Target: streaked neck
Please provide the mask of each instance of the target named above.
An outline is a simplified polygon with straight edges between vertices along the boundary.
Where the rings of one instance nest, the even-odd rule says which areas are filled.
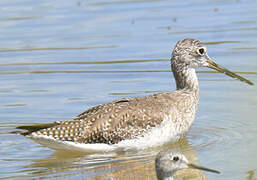
[[[173,173],[168,174],[164,173],[157,172],[157,179],[160,180],[174,180],[173,177]]]
[[[176,83],[177,90],[181,90],[192,91],[197,95],[199,94],[199,88],[198,79],[194,68],[179,68],[172,66],[172,69]]]

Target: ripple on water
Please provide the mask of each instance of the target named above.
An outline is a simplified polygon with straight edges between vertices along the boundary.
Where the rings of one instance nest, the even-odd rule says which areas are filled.
[[[238,144],[245,138],[246,134],[242,134],[242,131],[250,128],[244,127],[247,125],[242,122],[235,120],[230,120],[229,117],[223,117],[227,119],[216,119],[212,126],[206,126],[206,122],[196,122],[194,127],[192,129],[188,135],[189,139],[191,139],[196,149],[208,149],[218,145],[224,147],[224,149],[233,147],[234,145]],[[230,123],[226,123],[223,121],[226,121]]]
[[[207,128],[201,127],[199,127],[194,129],[188,134],[188,138],[193,141],[193,145],[197,150],[206,149],[204,150],[213,148],[218,145],[222,145],[224,148],[233,146],[235,144],[241,144],[239,143],[242,139],[243,141],[244,136],[239,132],[234,129],[225,128],[217,127],[211,127]]]

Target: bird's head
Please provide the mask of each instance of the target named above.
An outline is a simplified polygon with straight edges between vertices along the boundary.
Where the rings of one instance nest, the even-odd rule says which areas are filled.
[[[204,45],[203,43],[198,40],[189,38],[178,41],[172,53],[171,62],[171,64],[172,68],[178,70],[178,71],[186,69],[193,68],[195,69],[201,67],[208,67],[212,69],[216,70],[227,75],[245,82],[251,85],[253,85],[254,84],[250,81],[232,72],[227,69],[216,63],[209,57],[207,53],[207,49]]]

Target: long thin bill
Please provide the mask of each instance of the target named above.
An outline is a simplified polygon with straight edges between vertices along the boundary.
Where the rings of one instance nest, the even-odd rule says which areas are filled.
[[[211,172],[220,174],[220,172],[216,170],[204,167],[194,164],[190,163],[188,165],[190,168],[202,170]]]
[[[225,68],[211,60],[212,59],[208,59],[207,64],[208,62],[208,67],[218,71],[225,74],[229,76],[245,82],[249,84],[249,85],[253,85],[255,83],[253,83],[249,80],[234,73]]]

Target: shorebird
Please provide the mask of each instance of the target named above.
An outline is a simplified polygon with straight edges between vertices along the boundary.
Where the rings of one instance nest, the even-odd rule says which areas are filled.
[[[211,169],[194,164],[189,162],[185,156],[181,153],[173,149],[169,149],[171,150],[163,151],[159,152],[155,159],[155,167],[157,178],[159,180],[173,180],[173,176],[176,171],[189,168],[202,170],[216,173],[220,173],[219,171]]]
[[[193,123],[199,102],[199,87],[195,69],[199,67],[208,67],[214,69],[227,75],[245,82],[252,85],[252,82],[240,76],[217,64],[208,56],[206,47],[198,40],[190,38],[178,41],[172,53],[171,62],[171,67],[176,83],[176,90],[172,92],[168,92],[150,95],[148,96],[119,99],[111,102],[93,107],[80,114],[72,120],[60,121],[47,124],[41,124],[16,127],[28,131],[21,133],[41,144],[57,150],[75,150],[88,152],[93,151],[111,151],[119,148],[124,149],[137,148],[145,148],[153,146],[159,146],[179,139],[187,133]]]

